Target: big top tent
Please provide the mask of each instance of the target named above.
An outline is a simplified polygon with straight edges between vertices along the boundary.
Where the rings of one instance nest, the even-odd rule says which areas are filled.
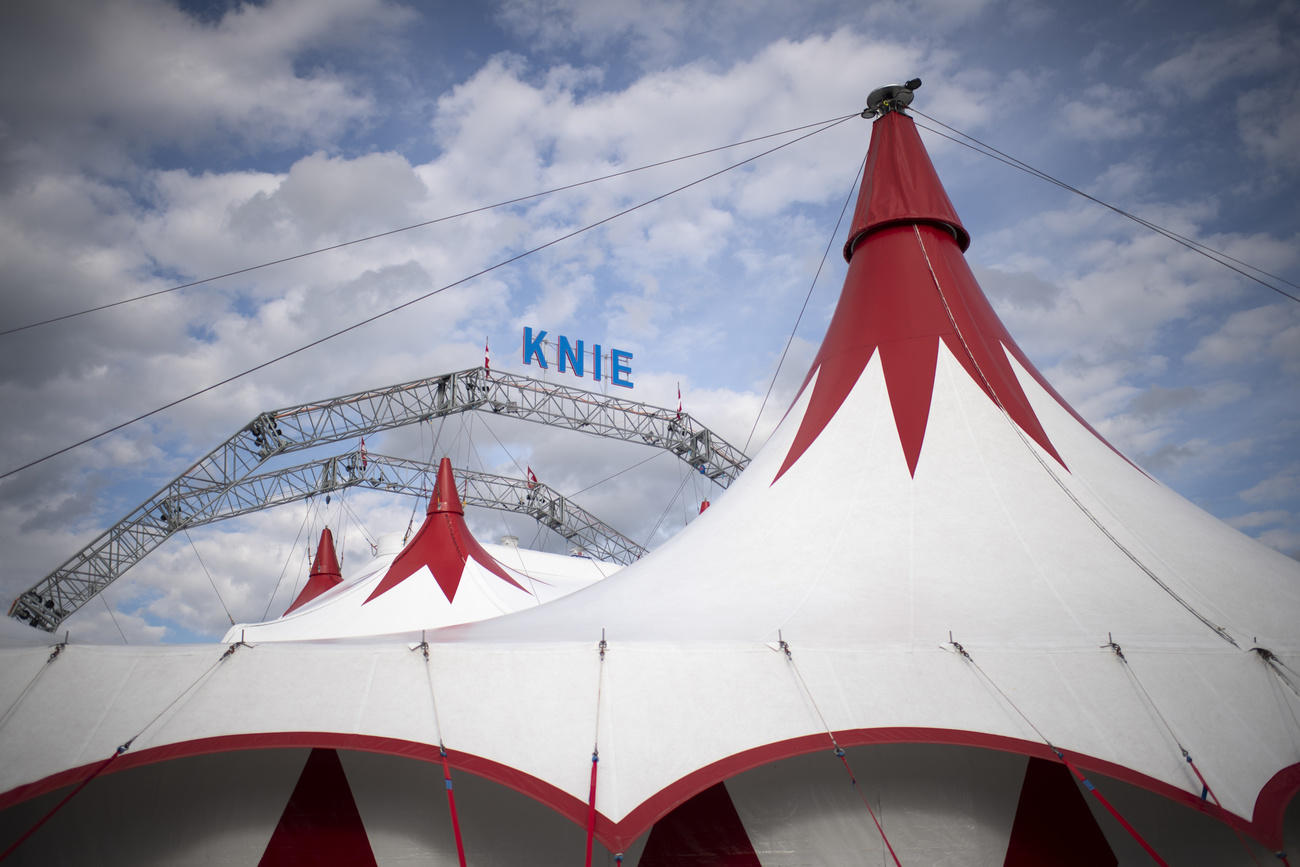
[[[277,623],[233,627],[225,646],[6,648],[0,672],[0,793],[5,851],[16,863],[322,863],[411,863],[840,864],[1249,863],[1300,843],[1300,633],[1300,564],[1204,514],[1119,453],[1053,389],[998,320],[962,256],[971,236],[946,196],[896,87],[874,123],[864,178],[843,253],[850,264],[838,307],[801,390],[777,430],[729,492],[680,534],[633,565],[544,604],[455,522],[454,488],[431,501],[423,530],[389,565],[325,590]],[[464,618],[405,604],[353,631],[344,615],[420,585],[447,597],[511,599]],[[311,616],[318,625],[309,636],[282,625]],[[442,548],[423,550],[443,522]]]

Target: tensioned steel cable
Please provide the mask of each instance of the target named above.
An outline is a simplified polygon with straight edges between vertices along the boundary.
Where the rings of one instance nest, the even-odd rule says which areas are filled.
[[[182,532],[189,543],[198,561],[221,605],[229,620],[231,626],[235,626],[235,621],[228,608],[211,574],[203,560],[196,546],[186,528],[182,528]]]
[[[525,468],[486,422],[486,419],[481,420],[482,425],[511,461],[522,478],[526,478]],[[511,530],[504,513],[498,510],[496,513],[499,526],[505,531],[504,535],[511,535]],[[534,580],[527,570],[522,568],[522,559],[519,571],[527,576],[531,584]]]
[[[124,632],[121,627],[115,615],[113,608],[106,597],[106,587],[100,591],[98,595],[104,603],[109,614],[112,622],[116,628],[125,645],[129,644]]]
[[[846,115],[759,136],[737,142],[671,158],[568,184],[412,224],[238,269],[181,284],[7,329],[0,330],[0,337],[10,334],[66,320],[182,290],[320,254],[511,205],[689,159],[811,128],[834,124],[858,115]]]
[[[800,310],[772,377],[765,395],[741,453],[748,453],[748,449],[779,375],[818,280],[823,269],[829,252],[838,235],[838,230],[849,205],[857,188],[859,179],[865,166],[866,154],[859,166],[849,190],[834,228],[831,233]]]
[[[520,474],[521,476],[525,476],[525,468],[496,434],[486,422],[486,420],[480,420],[483,427],[487,430],[489,434],[503,451]]]
[[[919,127],[1080,196],[1139,224],[1293,301],[1300,303],[1300,296],[1295,295],[1243,269],[1247,269],[1298,289],[1300,285],[1152,222],[1075,187],[1002,151],[913,108],[908,110],[970,141],[965,141],[919,123]]]
[[[1098,649],[1109,649],[1123,666],[1128,677],[1145,699],[1147,705],[1163,726],[1179,750],[1182,757],[1202,787],[1201,800],[1211,799],[1218,808],[1223,806],[1170,722],[1162,712],[1119,645],[1115,642],[1112,634],[1108,634],[1108,644],[1100,645]],[[1256,867],[1260,864],[1253,850],[1240,829],[1234,826],[1232,829],[1236,837]]]
[[[571,499],[579,494],[583,493],[607,482],[614,478],[668,453],[662,450],[655,450],[652,454],[626,467],[566,496]]]
[[[457,851],[459,867],[466,867],[467,861],[454,793],[454,787],[448,753],[444,742],[436,699],[431,660],[430,647],[423,630],[420,644],[410,649],[423,651],[424,668],[429,689],[432,713],[432,719],[444,776],[444,788],[448,802],[450,819]]]
[[[592,752],[586,828],[586,850],[585,867],[591,867],[597,817],[596,799],[597,793],[599,755],[600,715],[602,701],[603,683],[605,676],[605,661],[608,645],[603,627],[601,637],[597,647],[599,654],[596,697],[594,735]]]
[[[648,535],[645,544],[642,546],[648,550],[655,535],[667,516],[672,507],[681,495],[684,488],[695,471],[685,468],[682,479],[673,495],[669,499],[666,506]]]
[[[791,646],[784,639],[782,633],[778,630],[778,650],[783,653],[801,691],[811,705],[827,734],[832,745],[834,754],[842,764],[848,774],[851,786],[856,791],[867,810],[889,854],[897,867],[902,867],[901,861],[888,838],[882,824],[865,791],[858,783],[857,776],[849,763],[846,750],[839,744],[831,727],[816,701],[811,689],[801,673],[793,657]]]
[[[1152,846],[1070,759],[1046,735],[974,659],[970,653],[950,633],[948,644],[1003,700],[1034,732],[1065,766],[1120,824],[1160,867],[1170,867]]]
[[[313,499],[309,497],[306,502],[306,508],[303,520],[293,542],[290,547],[288,556],[280,573],[275,586],[265,608],[261,619],[264,621],[268,619],[269,611],[289,566],[296,553],[298,543],[315,506]]]
[[[349,489],[345,488],[339,495],[339,501],[343,511],[344,511],[351,517],[354,524],[362,536],[367,545],[371,548],[372,552],[378,550],[378,539],[368,529],[365,524],[346,500],[346,495]],[[342,566],[342,559],[340,558],[340,569]]]
[[[663,193],[623,209],[582,227],[565,233],[541,244],[507,258],[464,277],[358,321],[158,407],[0,474],[3,479],[96,440],[291,357],[453,288],[612,221],[810,137],[839,125],[858,115],[854,114],[825,125]]]
[[[58,659],[69,644],[68,633],[65,632],[64,640],[54,645],[46,660],[10,704],[6,710],[0,715],[0,730],[2,730],[16,709],[32,689],[52,662]]]
[[[239,646],[252,647],[241,641],[232,645],[211,665],[177,695],[142,728],[118,747],[109,757],[91,766],[84,766],[90,770],[74,788],[32,825],[0,854],[0,861],[4,861],[95,779],[120,757],[129,751],[134,743],[169,711],[188,695],[192,695],[197,688],[227,659],[231,657]]]
[[[979,384],[992,398],[1004,419],[1029,453],[1070,501],[1093,525],[1096,529],[1153,582],[1187,611],[1221,638],[1236,647],[1240,646],[1225,628],[1211,619],[1175,590],[1112,532],[1106,525],[1079,497],[1052,468],[1048,461],[1032,444],[1027,434],[1014,419],[978,361],[959,325],[930,258],[919,229],[913,223],[912,228],[930,275],[954,334],[978,375]]]

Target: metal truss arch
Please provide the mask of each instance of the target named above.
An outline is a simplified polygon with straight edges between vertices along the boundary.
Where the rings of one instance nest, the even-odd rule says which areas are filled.
[[[361,485],[408,493],[428,469],[414,462],[350,452],[283,470],[253,474],[271,458],[466,411],[479,410],[667,450],[722,487],[730,485],[748,463],[748,457],[685,413],[513,374],[470,369],[259,414],[253,420],[13,601],[9,615],[49,632],[177,531],[340,488]],[[627,563],[645,551],[559,494],[541,485],[526,489],[520,502],[518,487],[528,482],[462,471],[465,503],[499,509],[509,496],[521,506],[510,510],[528,514],[596,555]],[[379,485],[368,481],[371,464],[392,475]]]

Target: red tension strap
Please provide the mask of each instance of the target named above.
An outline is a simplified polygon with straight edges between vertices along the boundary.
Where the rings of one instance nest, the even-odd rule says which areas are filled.
[[[856,778],[847,760],[845,751],[836,744],[835,752],[848,772],[852,786],[858,793],[874,823],[882,840],[886,846],[896,866],[902,867],[900,860],[891,845],[879,820],[871,806],[865,793],[857,784]]]
[[[1142,847],[1160,867],[1168,867],[1168,865],[1153,848],[1140,834],[1096,788],[1087,777],[1066,758],[1063,753],[1057,750],[1056,754],[1066,766],[1090,793],[1094,795],[1105,808]]]
[[[466,859],[455,801],[454,792],[446,750],[440,747],[440,752],[444,775],[444,779],[450,815],[460,867],[466,867]]]
[[[102,762],[89,774],[66,796],[4,851],[0,856],[0,861],[4,861],[49,820],[88,785],[95,778],[107,769],[109,765],[121,755],[126,749],[125,744]]]
[[[588,805],[588,814],[586,844],[586,858],[585,863],[586,867],[591,867],[596,816],[595,802],[596,798],[597,777],[599,757],[597,752],[593,750]]]

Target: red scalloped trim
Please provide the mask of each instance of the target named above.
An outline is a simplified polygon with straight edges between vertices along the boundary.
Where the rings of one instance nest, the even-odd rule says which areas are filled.
[[[621,851],[677,806],[706,789],[752,768],[830,747],[826,734],[812,734],[764,745],[722,758],[662,788],[616,823],[597,812],[596,837],[611,851]],[[437,746],[387,737],[325,732],[282,732],[209,737],[125,753],[105,771],[104,776],[129,768],[190,756],[254,749],[319,747],[380,753],[440,764],[441,760]],[[1071,762],[1085,771],[1128,783],[1205,814],[1256,839],[1271,849],[1282,846],[1284,812],[1300,786],[1300,762],[1279,770],[1258,793],[1252,819],[1244,819],[1189,792],[1121,765],[1064,749]],[[885,727],[835,732],[836,741],[844,747],[897,743],[956,745],[995,750],[1057,761],[1050,748],[1041,743],[992,734],[926,727]],[[454,768],[500,783],[547,806],[585,829],[588,804],[547,782],[493,760],[450,749],[447,757]],[[60,772],[0,794],[0,810],[77,782],[99,765],[98,761]],[[574,761],[589,760],[584,754]]]

